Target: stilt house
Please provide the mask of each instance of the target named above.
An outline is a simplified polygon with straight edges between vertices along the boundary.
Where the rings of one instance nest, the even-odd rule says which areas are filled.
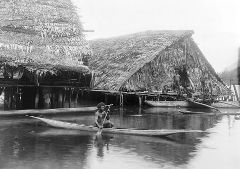
[[[85,39],[82,26],[74,6],[70,0],[0,0],[0,77],[1,95],[1,105],[4,105],[4,109],[16,109],[35,108],[46,107],[44,108],[64,107],[64,101],[66,97],[66,91],[72,92],[75,87],[90,88],[91,72],[87,65],[87,58],[91,53],[88,43]],[[67,99],[71,100],[70,95]]]
[[[90,68],[94,71],[94,89],[96,90],[128,92],[164,92],[164,90],[171,91],[177,90],[176,83],[181,87],[188,88],[195,92],[210,92],[217,95],[228,91],[225,85],[216,73],[192,38],[193,31],[178,30],[176,31],[149,31],[128,35],[106,39],[92,40],[90,43],[94,55],[90,58],[89,63]]]

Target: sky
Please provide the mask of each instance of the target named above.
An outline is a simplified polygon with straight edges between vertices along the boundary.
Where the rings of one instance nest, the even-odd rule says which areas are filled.
[[[78,11],[85,30],[93,30],[95,31],[86,33],[87,39],[92,39],[105,38],[144,31],[149,30],[193,30],[194,32],[193,38],[200,48],[209,62],[217,72],[221,72],[238,61],[238,49],[240,46],[240,0],[72,0],[78,8]]]

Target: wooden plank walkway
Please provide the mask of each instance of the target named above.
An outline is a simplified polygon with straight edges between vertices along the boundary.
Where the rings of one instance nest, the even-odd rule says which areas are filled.
[[[97,110],[97,108],[95,107],[81,107],[77,108],[66,108],[48,109],[36,109],[18,110],[0,111],[0,116],[15,116],[32,115],[51,114],[61,114],[76,113],[93,112]]]

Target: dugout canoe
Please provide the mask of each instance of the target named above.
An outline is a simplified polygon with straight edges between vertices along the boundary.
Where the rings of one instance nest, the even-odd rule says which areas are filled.
[[[200,130],[192,130],[178,129],[180,130],[174,129],[165,129],[151,130],[133,129],[128,129],[110,128],[104,128],[102,131],[103,135],[104,133],[113,134],[123,134],[127,135],[146,136],[164,136],[181,133],[204,132]],[[91,126],[87,126],[83,124],[82,125],[74,123],[72,123],[56,120],[44,118],[37,117],[33,116],[28,116],[37,119],[49,125],[50,126],[57,128],[61,128],[75,130],[86,131],[93,132],[97,133],[98,129],[97,127]]]
[[[206,112],[200,112],[188,111],[182,110],[178,110],[179,113],[186,114],[210,114]]]
[[[186,101],[155,101],[148,100],[144,101],[145,104],[152,107],[189,107],[189,103]]]
[[[196,102],[190,100],[178,101],[157,101],[145,100],[144,103],[145,104],[151,107],[174,107],[179,108],[177,107],[186,108],[210,108],[211,106],[204,104]]]

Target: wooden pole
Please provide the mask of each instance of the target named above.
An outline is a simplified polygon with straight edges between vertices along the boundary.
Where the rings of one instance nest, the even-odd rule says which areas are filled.
[[[142,107],[139,107],[138,112],[139,115],[143,114],[141,113],[142,111]]]
[[[69,93],[70,91],[69,96],[69,108],[71,108],[71,101],[72,93],[72,89],[70,87]]]
[[[237,90],[235,85],[233,83],[233,86],[236,98],[239,103],[239,99]]]
[[[66,97],[66,88],[64,88],[63,91],[63,95],[62,104],[62,108],[64,108]]]
[[[6,88],[5,86],[3,92],[4,90],[4,110],[7,110],[7,99],[6,95],[7,97],[6,92]]]
[[[16,96],[15,94],[16,100],[16,109],[20,108],[19,107],[19,88],[17,86],[16,91]]]
[[[54,108],[56,108],[55,103],[56,98],[55,100],[56,95],[55,97],[55,92],[54,87],[51,91],[51,96],[50,94],[51,98],[51,106],[52,110]]]
[[[124,113],[123,107],[121,106],[119,110],[120,118],[121,119],[123,119]]]
[[[77,107],[78,101],[78,91],[76,91],[75,102],[75,107]]]
[[[105,104],[108,104],[108,94],[105,93],[104,95],[105,97]]]
[[[38,109],[39,101],[39,87],[36,88],[35,102],[35,109]]]
[[[142,104],[142,99],[141,95],[138,95],[139,105],[141,108]]]
[[[118,104],[120,100],[119,99],[119,95],[116,95],[115,93],[116,99],[116,104]]]
[[[13,87],[11,87],[10,90],[9,95],[10,93],[9,102],[9,107],[11,111],[13,107]]]
[[[22,109],[22,88],[19,88],[19,105],[18,109]]]
[[[184,43],[184,49],[185,59],[185,63],[187,66],[187,43],[186,45],[187,42]]]
[[[63,107],[62,105],[63,101],[63,94],[62,90],[59,90],[58,95],[58,108]]]
[[[4,102],[5,100],[4,106],[4,110],[9,110],[10,108],[11,99],[11,95],[10,91],[12,91],[8,88],[10,87],[6,87],[4,91]]]
[[[94,70],[93,72],[92,70],[91,75],[90,88],[92,89],[94,86]]]
[[[123,107],[123,95],[121,91],[119,95],[120,95],[120,107]]]

